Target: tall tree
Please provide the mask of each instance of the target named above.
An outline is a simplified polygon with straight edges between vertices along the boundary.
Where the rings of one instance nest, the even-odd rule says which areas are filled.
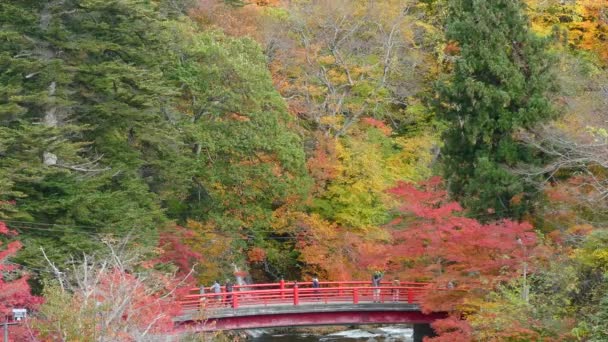
[[[547,51],[547,41],[530,32],[528,19],[524,14],[524,6],[521,1],[505,0],[486,1],[472,0],[451,1],[447,19],[446,37],[448,41],[449,74],[437,83],[435,109],[439,115],[449,122],[449,127],[444,134],[444,145],[443,149],[444,171],[452,195],[475,213],[489,214],[489,218],[512,217],[518,218],[530,211],[537,191],[531,183],[526,183],[509,172],[509,167],[538,161],[539,156],[534,154],[530,148],[518,143],[517,134],[520,129],[525,129],[554,116],[555,111],[552,107],[548,95],[552,88],[551,57]]]
[[[175,151],[177,131],[168,118],[168,100],[175,92],[162,76],[160,65],[167,59],[170,35],[162,30],[164,22],[154,6],[139,1],[121,0],[104,2],[92,1],[5,1],[0,4],[1,30],[7,38],[0,41],[0,80],[4,86],[0,88],[0,138],[5,138],[0,145],[0,174],[7,176],[7,181],[0,191],[1,199],[16,201],[15,210],[7,218],[32,223],[13,227],[23,232],[24,249],[20,254],[21,262],[42,267],[38,246],[46,246],[52,260],[66,260],[71,253],[96,250],[98,243],[92,237],[99,233],[122,235],[133,231],[147,243],[155,244],[155,228],[163,219],[157,197],[149,192],[151,173],[157,169],[155,161]]]
[[[296,135],[284,101],[273,87],[264,56],[258,44],[249,39],[230,38],[216,32],[205,32],[184,17],[177,18],[192,1],[91,0],[15,1],[0,2],[0,115],[0,217],[5,216],[23,233],[24,248],[19,254],[19,262],[41,269],[48,266],[39,255],[39,246],[44,246],[50,259],[61,267],[70,261],[70,256],[94,251],[100,247],[100,236],[115,238],[130,234],[149,246],[156,245],[157,229],[170,220],[196,220],[213,229],[240,235],[231,262],[245,261],[240,248],[247,247],[243,240],[250,235],[262,236],[273,219],[273,211],[291,199],[306,197],[307,186],[305,160],[300,138]],[[7,207],[2,201],[17,203]]]

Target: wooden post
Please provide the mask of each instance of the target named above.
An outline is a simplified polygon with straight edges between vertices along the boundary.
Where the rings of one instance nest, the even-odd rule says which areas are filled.
[[[235,309],[237,309],[239,304],[238,301],[238,297],[236,292],[233,292],[232,303],[232,307]]]
[[[293,287],[293,299],[294,305],[299,305],[298,288],[298,286],[296,282]]]
[[[357,304],[359,303],[359,299],[358,290],[359,289],[355,288],[353,290],[353,304]]]
[[[411,288],[408,288],[407,291],[407,301],[409,304],[413,303],[413,292]]]
[[[285,287],[285,283],[284,279],[281,278],[280,283],[279,281],[280,294],[280,298],[283,299],[285,298],[285,294],[284,291]]]
[[[8,322],[8,319],[9,318],[5,317],[5,321],[6,322],[2,323],[3,327],[3,341],[5,342],[9,342],[9,335],[8,326],[11,325],[15,325],[20,323],[18,322]]]

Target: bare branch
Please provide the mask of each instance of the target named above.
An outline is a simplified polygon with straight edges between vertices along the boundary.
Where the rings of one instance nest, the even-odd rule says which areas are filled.
[[[59,271],[59,270],[53,262],[49,259],[44,250],[41,246],[40,249],[44,257],[47,262],[51,267],[58,281],[59,281],[62,292],[65,292],[65,288],[64,283],[62,272]]]

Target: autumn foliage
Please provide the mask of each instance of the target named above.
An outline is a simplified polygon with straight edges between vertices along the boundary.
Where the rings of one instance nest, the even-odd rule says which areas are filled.
[[[174,327],[173,318],[181,312],[181,307],[176,303],[177,297],[184,294],[184,278],[179,278],[148,268],[146,264],[136,260],[130,255],[123,255],[110,248],[110,255],[99,258],[86,255],[82,264],[76,265],[65,274],[57,275],[55,281],[47,286],[44,291],[46,301],[40,308],[31,324],[39,339],[43,341],[67,340],[108,341],[143,341],[153,339],[153,335],[171,332]]]
[[[463,303],[466,296],[490,290],[499,283],[518,276],[522,271],[522,265],[530,260],[536,255],[538,241],[530,223],[505,220],[493,223],[483,224],[473,218],[465,217],[459,203],[449,201],[440,178],[435,177],[418,185],[403,182],[389,191],[400,201],[397,217],[388,227],[392,231],[393,242],[384,259],[386,268],[403,274],[409,279],[433,281],[441,288],[450,283],[467,291],[451,291],[451,295],[438,291],[436,297],[428,297],[424,305],[427,310],[439,310],[453,309],[457,303]],[[451,300],[446,301],[446,296],[452,296]]]
[[[159,243],[159,251],[162,253],[156,261],[175,264],[178,268],[178,274],[182,276],[186,275],[191,271],[195,264],[203,261],[203,257],[202,254],[194,250],[188,244],[189,239],[192,239],[196,234],[192,231],[180,226],[175,226],[171,229],[160,232]]]
[[[432,326],[435,331],[439,336],[431,339],[425,339],[425,341],[442,342],[470,342],[473,338],[473,332],[471,326],[465,321],[458,318],[458,317],[453,316],[446,319],[439,320],[433,323]]]
[[[7,243],[0,240],[0,315],[4,316],[12,313],[12,308],[36,308],[42,301],[42,297],[33,296],[30,291],[30,287],[27,281],[29,278],[27,274],[21,272],[18,265],[12,264],[8,259],[20,250],[23,245],[18,241],[12,241]],[[4,222],[0,221],[0,235],[8,238],[17,236],[17,232],[8,228]]]

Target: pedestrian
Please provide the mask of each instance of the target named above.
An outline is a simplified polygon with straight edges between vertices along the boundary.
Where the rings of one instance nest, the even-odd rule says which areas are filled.
[[[233,285],[229,279],[226,279],[225,290],[226,294],[225,303],[227,306],[231,306],[232,304],[232,300],[233,296],[232,291],[233,293]]]
[[[395,303],[399,301],[399,288],[397,288],[401,286],[399,279],[396,276],[393,280],[392,285],[393,289],[392,290],[392,301]]]
[[[372,279],[372,286],[374,287],[373,292],[373,302],[375,303],[379,303],[380,301],[380,296],[381,288],[380,290],[381,279],[383,278],[383,274],[379,271],[377,271],[373,274]]]
[[[211,285],[211,290],[216,294],[215,298],[218,303],[221,303],[221,298],[222,298],[220,294],[221,292],[221,286],[217,280],[216,280],[212,286]]]
[[[320,284],[318,279],[317,276],[314,276],[312,280],[312,286],[314,290],[314,297],[316,300],[320,299],[320,292],[319,287],[320,289]]]

